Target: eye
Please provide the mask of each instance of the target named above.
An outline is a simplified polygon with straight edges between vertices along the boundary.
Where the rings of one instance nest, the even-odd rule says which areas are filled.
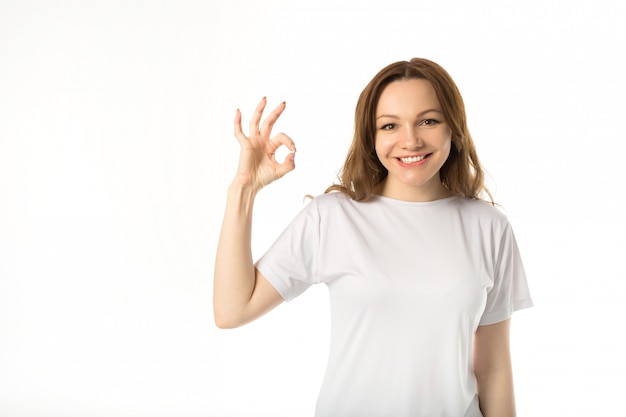
[[[427,119],[420,122],[420,125],[427,126],[434,126],[440,123],[438,120],[434,119]]]
[[[397,127],[395,123],[387,123],[389,124],[385,124],[380,127],[381,130],[391,130]]]

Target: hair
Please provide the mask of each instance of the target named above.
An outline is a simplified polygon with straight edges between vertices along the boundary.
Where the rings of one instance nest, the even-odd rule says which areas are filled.
[[[339,184],[333,184],[324,192],[339,191],[356,201],[365,201],[369,199],[377,185],[387,177],[388,172],[378,158],[375,150],[376,110],[379,99],[386,86],[395,81],[414,79],[421,79],[429,81],[435,91],[446,122],[451,130],[452,144],[449,156],[439,171],[441,183],[454,194],[474,199],[480,199],[484,197],[493,204],[493,198],[484,184],[484,173],[478,158],[475,147],[467,126],[464,102],[458,88],[447,71],[437,64],[429,60],[421,58],[415,58],[408,61],[401,61],[391,64],[384,68],[374,77],[360,94],[356,107],[354,136],[343,167],[338,176]]]

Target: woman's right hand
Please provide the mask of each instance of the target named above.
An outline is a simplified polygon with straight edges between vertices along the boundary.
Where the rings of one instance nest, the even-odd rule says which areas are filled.
[[[247,136],[243,133],[241,122],[242,118],[241,112],[237,110],[234,122],[235,135],[241,147],[239,163],[234,183],[258,190],[283,176],[295,168],[294,158],[296,150],[294,142],[285,134],[281,133],[272,138],[270,137],[273,126],[286,107],[285,101],[276,107],[264,121],[261,126],[261,118],[267,102],[266,98],[263,98],[256,108],[250,123],[249,132]],[[282,163],[277,162],[275,156],[276,150],[284,145],[291,151]]]

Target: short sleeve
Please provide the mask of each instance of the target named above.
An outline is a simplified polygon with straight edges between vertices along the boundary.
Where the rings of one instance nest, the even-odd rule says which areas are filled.
[[[275,288],[285,301],[290,301],[302,293],[313,284],[317,283],[318,269],[320,218],[315,198],[297,215],[262,257],[256,262],[255,266]]]
[[[516,311],[533,306],[525,272],[515,237],[511,226],[507,223],[506,227],[497,246],[494,269],[493,286],[488,292],[486,306],[480,321],[479,325],[486,325],[498,323],[507,319]]]

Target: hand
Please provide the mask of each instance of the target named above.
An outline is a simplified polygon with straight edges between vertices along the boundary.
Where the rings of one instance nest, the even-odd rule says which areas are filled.
[[[294,158],[296,150],[294,142],[285,134],[281,133],[270,139],[272,127],[287,106],[284,102],[277,106],[263,122],[260,127],[261,118],[267,102],[266,98],[263,98],[256,108],[250,124],[248,137],[243,133],[241,123],[241,112],[237,110],[234,122],[235,135],[241,147],[240,158],[235,181],[244,186],[250,186],[259,189],[280,178],[295,168]],[[282,163],[278,163],[275,158],[276,150],[284,145],[291,151]]]

